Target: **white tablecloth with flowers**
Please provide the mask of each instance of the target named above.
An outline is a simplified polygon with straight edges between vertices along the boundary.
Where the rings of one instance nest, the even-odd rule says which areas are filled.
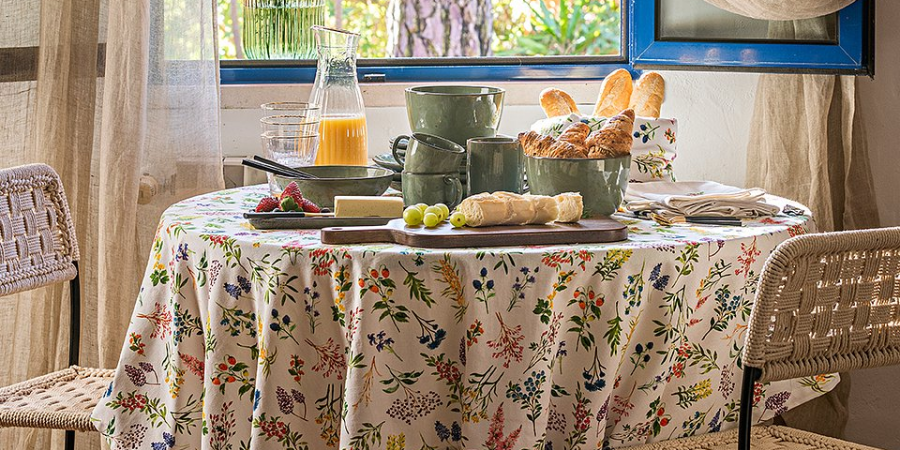
[[[242,217],[267,190],[261,186],[202,195],[172,206],[162,218],[114,381],[93,413],[98,428],[114,448],[133,449],[463,449],[581,449],[622,446],[733,428],[739,408],[740,355],[760,271],[767,255],[779,242],[807,230],[808,217],[771,217],[739,227],[663,227],[649,221],[619,216],[629,227],[629,241],[601,245],[435,250],[386,245],[335,247],[320,244],[317,231],[256,231]],[[756,419],[765,419],[829,391],[839,379],[826,375],[758,386],[753,404]]]

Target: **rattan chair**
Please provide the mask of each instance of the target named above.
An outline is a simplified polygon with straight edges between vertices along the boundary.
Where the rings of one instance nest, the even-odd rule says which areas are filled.
[[[780,426],[752,426],[751,408],[754,383],[782,380],[873,367],[900,364],[900,228],[885,229],[806,235],[793,238],[777,247],[764,266],[743,352],[744,368],[738,429],[730,431],[633,447],[642,450],[683,449],[750,450],[752,441],[754,450],[802,450],[873,449],[868,447]]]
[[[113,370],[78,368],[80,327],[80,287],[77,262],[79,255],[73,222],[60,178],[50,166],[36,164],[0,170],[0,295],[8,295],[69,280],[70,293],[69,368],[0,389],[0,427],[21,427],[59,429],[66,430],[65,441],[66,449],[74,448],[74,431],[96,431],[90,422],[90,414],[106,387],[112,380]]]

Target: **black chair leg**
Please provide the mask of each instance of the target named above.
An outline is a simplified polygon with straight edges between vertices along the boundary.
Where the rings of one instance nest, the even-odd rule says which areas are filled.
[[[75,432],[71,430],[66,430],[65,433],[65,450],[74,450],[75,446]]]
[[[751,446],[750,437],[752,425],[752,414],[754,390],[755,382],[761,377],[762,371],[759,369],[745,366],[743,374],[741,393],[741,401],[740,405],[738,427],[739,431],[738,450],[750,450]]]

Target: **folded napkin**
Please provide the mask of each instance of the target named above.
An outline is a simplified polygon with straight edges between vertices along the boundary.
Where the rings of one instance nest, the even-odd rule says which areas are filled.
[[[630,183],[625,196],[625,208],[636,214],[645,214],[654,213],[666,219],[672,219],[684,216],[726,217],[737,218],[751,218],[776,215],[781,210],[780,206],[765,201],[766,192],[760,188],[742,189],[713,182],[674,182],[659,181],[644,183]]]

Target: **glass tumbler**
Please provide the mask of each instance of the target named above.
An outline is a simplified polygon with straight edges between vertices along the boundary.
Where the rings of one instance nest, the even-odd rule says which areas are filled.
[[[287,166],[294,168],[313,165],[318,148],[319,138],[318,133],[308,133],[301,131],[264,131],[261,135],[262,146],[265,157]],[[280,195],[280,191],[275,182],[274,177],[271,173],[267,173],[270,190],[273,195]]]

